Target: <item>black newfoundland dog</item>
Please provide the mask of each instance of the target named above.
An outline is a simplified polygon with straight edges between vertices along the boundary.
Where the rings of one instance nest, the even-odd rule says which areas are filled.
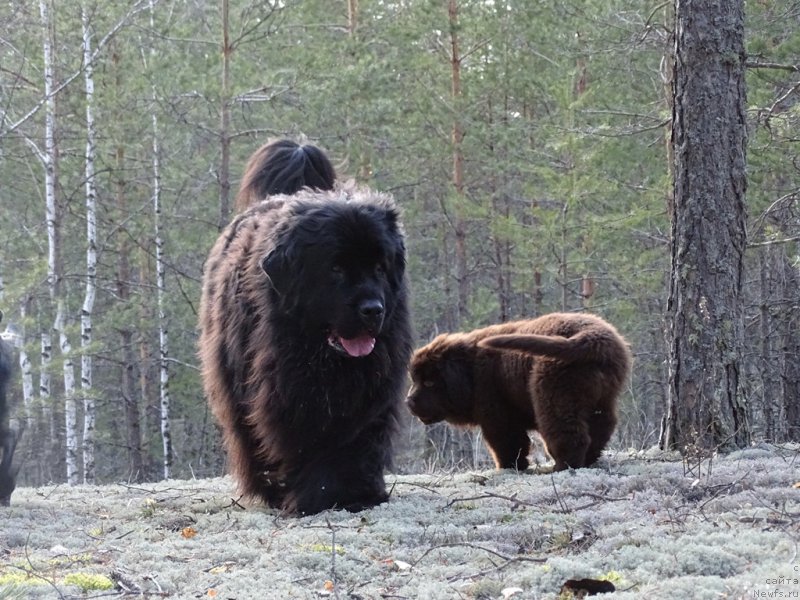
[[[244,494],[293,514],[312,514],[332,507],[358,511],[388,500],[383,472],[391,463],[392,442],[406,385],[412,339],[407,301],[404,242],[395,205],[389,196],[351,186],[331,191],[302,190],[294,194],[273,196],[239,214],[221,235],[206,262],[200,316],[200,354],[205,388],[211,407],[222,428],[230,467]]]

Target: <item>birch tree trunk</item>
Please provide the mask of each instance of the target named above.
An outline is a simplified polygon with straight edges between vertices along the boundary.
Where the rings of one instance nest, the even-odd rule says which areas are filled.
[[[161,192],[159,154],[159,130],[157,118],[154,114],[153,119],[153,201],[156,254],[157,286],[157,297],[159,328],[159,368],[161,423],[161,428],[163,447],[163,477],[168,480],[171,476],[173,456],[171,433],[169,378],[168,362],[169,358],[168,326],[165,309],[166,283],[165,279],[166,271],[164,257],[164,242],[161,230]]]
[[[157,300],[159,331],[159,379],[161,431],[163,450],[163,477],[168,480],[171,476],[173,456],[172,450],[169,381],[169,349],[168,326],[165,309],[166,297],[166,267],[164,257],[164,242],[162,234],[161,221],[162,210],[161,203],[160,132],[158,118],[155,110],[157,94],[154,86],[152,92],[153,111],[152,121],[153,216],[156,256]],[[227,23],[227,0],[225,6],[224,45],[227,49],[228,42]],[[151,29],[154,30],[154,17],[155,1],[151,0],[150,11]],[[225,131],[225,125],[223,120],[223,131]]]
[[[668,305],[669,365],[669,393],[666,425],[661,445],[683,451],[740,448],[750,437],[740,379],[743,330],[741,290],[746,239],[745,222],[746,158],[744,14],[743,0],[676,0],[676,37],[672,143],[675,155],[674,208],[672,212],[671,277]]]
[[[40,0],[40,11],[43,33],[44,85],[45,103],[45,151],[42,157],[45,171],[46,227],[48,242],[48,259],[47,280],[51,301],[54,299],[56,280],[56,256],[58,244],[56,221],[55,178],[56,174],[55,113],[54,80],[52,54],[52,30],[47,0]],[[41,332],[39,396],[45,417],[51,427],[50,438],[54,443],[57,438],[57,433],[53,428],[54,424],[52,416],[50,371],[52,360],[52,339],[50,329]]]
[[[50,309],[57,307],[52,331],[58,336],[60,350],[63,358],[62,371],[64,380],[66,453],[67,482],[71,484],[78,484],[77,449],[77,417],[74,396],[74,367],[71,357],[71,346],[66,333],[66,306],[61,294],[61,248],[59,214],[56,196],[56,184],[58,152],[55,133],[56,125],[55,81],[52,48],[53,26],[51,11],[47,0],[40,0],[40,12],[44,36],[43,40],[45,97],[45,151],[44,156],[45,174],[46,222],[48,238],[48,267],[47,278],[50,300]],[[52,339],[49,333],[42,333],[42,375],[40,392],[43,402],[49,404],[51,398],[50,371],[52,356]],[[52,431],[53,439],[58,439],[57,431]]]
[[[96,202],[95,160],[96,156],[96,129],[93,109],[94,99],[94,84],[91,47],[92,35],[90,29],[89,18],[85,5],[82,10],[83,46],[87,136],[85,163],[86,221],[86,279],[85,294],[81,314],[81,387],[84,407],[83,440],[83,478],[85,483],[92,485],[95,481],[95,461],[94,457],[96,412],[92,389],[93,381],[91,348],[92,338],[92,320],[96,291],[97,257]]]
[[[33,422],[34,392],[32,363],[26,349],[27,340],[26,329],[26,320],[29,312],[30,296],[20,301],[20,317],[21,321],[20,326],[18,347],[23,396],[24,416],[26,429],[30,429]]]
[[[65,424],[66,458],[67,482],[71,485],[76,485],[80,482],[78,420],[77,407],[75,396],[75,371],[72,356],[72,350],[66,330],[66,308],[64,299],[60,297],[57,301],[57,310],[54,328],[59,337],[59,346],[62,359],[62,368],[64,388]]]

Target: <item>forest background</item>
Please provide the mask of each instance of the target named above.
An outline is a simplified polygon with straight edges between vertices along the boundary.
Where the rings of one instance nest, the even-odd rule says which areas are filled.
[[[645,448],[657,444],[668,395],[667,346],[664,321],[670,273],[672,2],[618,0],[457,2],[453,0],[143,1],[13,0],[0,7],[0,307],[21,364],[12,386],[15,427],[25,427],[15,461],[23,465],[18,485],[221,475],[225,465],[218,434],[203,397],[196,360],[196,315],[204,257],[231,214],[232,198],[247,157],[264,141],[278,136],[304,137],[328,150],[341,176],[392,193],[403,210],[417,341],[422,344],[436,334],[560,310],[591,310],[613,322],[632,344],[636,362],[630,387],[622,398],[615,447]],[[748,119],[747,249],[744,285],[743,389],[754,440],[800,440],[800,215],[800,2],[757,0],[746,4]],[[455,432],[443,425],[427,430],[407,419],[399,468],[404,471],[486,464],[478,435]]]

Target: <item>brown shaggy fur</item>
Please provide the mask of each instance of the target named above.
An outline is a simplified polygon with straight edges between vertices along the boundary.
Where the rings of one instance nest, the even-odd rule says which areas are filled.
[[[444,334],[414,353],[411,363],[412,388],[407,399],[408,408],[426,424],[444,420],[454,425],[479,426],[498,468],[527,469],[530,447],[529,430],[538,431],[555,463],[555,470],[588,466],[596,461],[613,433],[616,423],[616,401],[629,375],[632,360],[627,344],[613,326],[596,316],[585,314],[554,313],[539,318],[496,325],[466,333]]]

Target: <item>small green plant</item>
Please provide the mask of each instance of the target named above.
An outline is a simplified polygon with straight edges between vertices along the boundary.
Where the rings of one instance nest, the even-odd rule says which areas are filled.
[[[501,596],[502,585],[500,582],[486,579],[475,582],[464,589],[468,597],[478,600],[492,600]]]
[[[501,516],[499,520],[500,524],[506,524],[510,523],[514,521],[514,516],[511,514],[506,514],[502,516]]]
[[[10,584],[4,584],[0,583],[0,600],[23,600],[29,595],[22,586],[14,583]]]
[[[93,559],[91,554],[85,553],[81,554],[75,554],[73,555],[69,554],[61,555],[54,557],[48,561],[50,565],[55,567],[62,566],[70,566],[76,564],[87,564],[91,563]]]
[[[155,515],[157,506],[157,502],[152,498],[145,498],[142,509],[142,514],[143,518],[151,518]]]
[[[329,554],[333,551],[338,555],[344,555],[345,551],[343,547],[337,544],[332,549],[331,545],[322,543],[316,543],[314,544],[305,545],[304,548],[312,552],[325,553]]]
[[[15,588],[18,590],[25,586],[40,585],[46,584],[45,583],[44,579],[33,574],[31,574],[25,571],[12,571],[10,572],[0,573],[0,590],[6,590],[6,588]],[[4,598],[1,594],[0,598]]]
[[[81,589],[84,593],[91,591],[100,591],[113,589],[114,583],[108,577],[99,574],[83,573],[72,573],[65,576],[64,581],[65,584],[75,586]]]
[[[624,578],[620,572],[612,570],[598,578],[602,580],[608,581],[618,587],[624,582]]]

